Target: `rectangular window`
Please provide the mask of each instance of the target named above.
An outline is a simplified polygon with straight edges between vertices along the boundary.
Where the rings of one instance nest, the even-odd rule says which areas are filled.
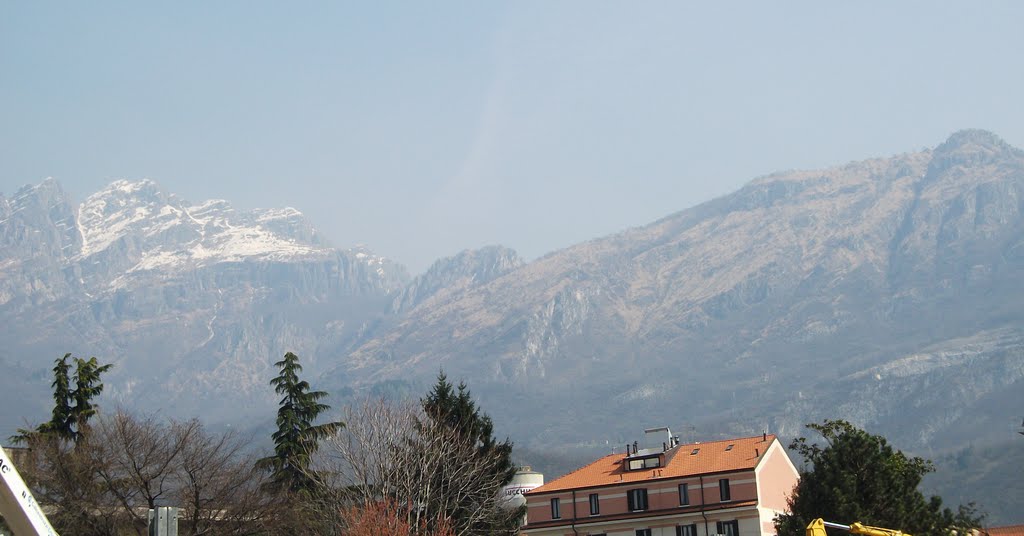
[[[722,502],[731,500],[731,495],[730,490],[729,479],[719,479],[720,499]]]
[[[589,497],[590,511],[590,515],[597,515],[600,513],[599,502],[599,498],[598,494],[590,494]]]
[[[652,532],[651,529],[637,529],[635,532],[635,536],[652,536]]]
[[[628,460],[628,466],[629,470],[639,470],[647,468],[656,468],[661,466],[661,461],[659,456],[633,459]]]
[[[697,528],[696,524],[689,524],[691,525],[676,526],[676,536],[697,536]]]
[[[638,511],[647,510],[648,506],[647,491],[644,487],[640,489],[633,489],[628,491],[628,505],[630,511]]]
[[[560,498],[553,498],[550,500],[551,514],[552,519],[560,519]]]
[[[679,499],[679,505],[684,506],[689,505],[688,484],[683,483],[678,485]]]
[[[738,525],[738,520],[734,520],[730,521],[717,521],[716,526],[717,533],[726,536],[739,536]]]

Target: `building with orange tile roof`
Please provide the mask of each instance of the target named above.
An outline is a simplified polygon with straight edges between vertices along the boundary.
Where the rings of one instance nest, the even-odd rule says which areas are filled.
[[[527,493],[527,523],[521,531],[530,536],[572,535],[661,536],[767,536],[775,534],[773,518],[787,509],[787,499],[798,481],[798,473],[778,439],[770,434],[712,442],[680,444],[666,427],[646,430],[647,442],[643,450],[636,444],[626,446],[626,453],[608,455]]]
[[[1012,525],[1014,526],[991,527],[982,532],[987,536],[1024,536],[1024,525]]]

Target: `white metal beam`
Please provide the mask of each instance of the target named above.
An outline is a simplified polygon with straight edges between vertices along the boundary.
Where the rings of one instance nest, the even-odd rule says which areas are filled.
[[[0,446],[0,477],[3,483],[0,487],[0,513],[16,536],[57,536],[57,533],[50,524],[45,515],[20,476],[4,449]]]

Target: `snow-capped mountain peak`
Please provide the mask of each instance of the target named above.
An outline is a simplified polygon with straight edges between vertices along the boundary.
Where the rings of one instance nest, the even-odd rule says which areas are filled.
[[[86,199],[79,209],[78,221],[83,239],[81,258],[100,255],[115,245],[127,246],[129,255],[135,263],[126,272],[164,268],[185,268],[220,262],[237,262],[249,259],[284,260],[289,258],[327,256],[331,251],[300,212],[292,208],[237,211],[226,200],[208,200],[194,205],[165,191],[154,181],[146,179],[136,182],[120,180]]]
[[[213,277],[198,287],[211,288],[239,279],[241,273],[276,280],[281,274],[309,272],[306,291],[316,288],[315,299],[322,299],[326,292],[389,292],[406,281],[403,267],[365,250],[359,255],[332,247],[296,208],[236,210],[226,199],[192,203],[169,192],[152,180],[116,181],[75,206],[56,180],[48,179],[39,184],[20,188],[10,200],[0,195],[0,307],[30,289],[34,297],[24,304],[55,301],[71,295],[91,300],[125,291],[141,300],[140,295],[174,281],[191,289],[198,279]],[[260,283],[261,292],[274,292],[274,283]]]

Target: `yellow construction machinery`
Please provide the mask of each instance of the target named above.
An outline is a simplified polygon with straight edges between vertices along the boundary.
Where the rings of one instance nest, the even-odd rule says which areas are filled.
[[[911,536],[898,530],[868,526],[856,522],[850,525],[846,525],[824,521],[823,519],[819,518],[812,521],[806,528],[806,532],[805,536],[826,536],[825,527],[844,530],[852,534],[857,534],[871,536]]]

